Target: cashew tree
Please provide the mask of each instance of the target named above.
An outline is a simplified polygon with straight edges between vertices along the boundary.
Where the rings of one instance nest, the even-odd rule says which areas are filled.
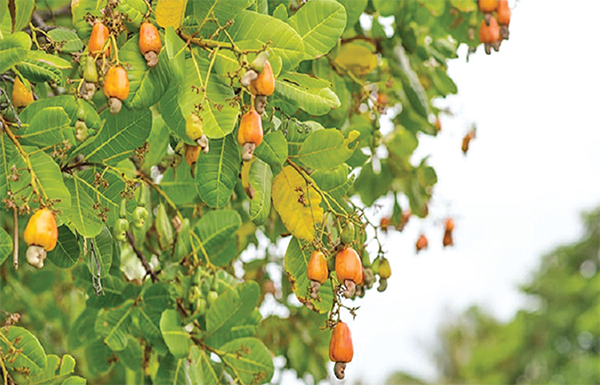
[[[197,0],[0,0],[0,287],[2,318],[0,330],[0,373],[6,384],[247,384],[272,382],[275,356],[285,357],[283,369],[293,369],[299,378],[312,377],[315,382],[330,376],[351,377],[352,339],[346,320],[361,314],[352,301],[375,288],[382,292],[393,281],[380,231],[401,230],[410,216],[425,218],[437,177],[426,159],[413,159],[422,136],[436,136],[440,129],[438,100],[458,91],[446,68],[462,43],[474,51],[482,42],[490,53],[507,35],[507,24],[498,25],[500,10],[481,10],[475,0]],[[368,210],[384,199],[394,201],[392,213],[379,224],[369,219]],[[392,129],[381,132],[383,118]]]

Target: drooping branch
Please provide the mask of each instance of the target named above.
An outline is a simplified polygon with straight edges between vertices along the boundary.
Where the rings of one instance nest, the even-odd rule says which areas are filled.
[[[126,231],[127,239],[133,250],[136,255],[141,262],[147,274],[151,276],[152,282],[157,282],[158,278],[156,272],[153,270],[148,261],[143,254],[135,245],[135,240],[131,232]]]

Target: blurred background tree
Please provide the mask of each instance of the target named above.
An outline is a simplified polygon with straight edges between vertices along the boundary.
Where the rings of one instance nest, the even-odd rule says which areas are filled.
[[[600,208],[583,216],[585,231],[581,239],[572,244],[558,247],[543,257],[539,268],[528,283],[521,287],[521,291],[529,297],[531,304],[528,309],[517,312],[512,320],[505,323],[496,319],[479,306],[473,306],[457,317],[441,326],[439,332],[439,348],[434,354],[434,360],[441,377],[433,383],[526,384],[600,384],[600,275],[598,271],[600,263]],[[388,377],[386,384],[423,384],[428,382],[404,372],[396,372]]]

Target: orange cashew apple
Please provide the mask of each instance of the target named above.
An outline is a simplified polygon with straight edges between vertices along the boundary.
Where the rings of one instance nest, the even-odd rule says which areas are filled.
[[[326,260],[323,253],[319,251],[314,251],[311,255],[308,263],[307,270],[307,275],[311,283],[310,293],[312,298],[317,298],[320,287],[320,285],[326,281],[329,273]]]
[[[338,379],[343,379],[345,375],[345,370],[346,364],[352,361],[353,355],[353,347],[351,333],[347,324],[341,321],[340,321],[334,327],[330,341],[329,350],[329,357],[331,361],[335,362],[334,373]]]
[[[48,251],[52,251],[56,247],[58,236],[58,231],[55,216],[49,209],[44,208],[35,212],[30,218],[24,232],[24,239],[29,247],[26,253],[28,263],[38,268],[42,268]]]
[[[121,66],[116,66],[109,69],[105,77],[104,86],[104,93],[109,100],[108,102],[111,113],[118,113],[122,107],[122,101],[128,97],[130,89],[128,76],[126,70]]]
[[[252,157],[254,150],[262,143],[263,137],[262,120],[260,114],[259,115],[253,107],[242,118],[240,123],[238,135],[238,141],[242,149],[242,159],[245,161],[249,161]]]
[[[12,92],[12,102],[15,107],[26,107],[34,101],[33,97],[33,93],[31,89],[31,86],[25,78],[25,83],[21,80],[20,76],[16,76],[15,79]]]
[[[140,27],[139,36],[139,45],[141,53],[143,54],[146,60],[149,67],[155,67],[158,63],[158,55],[161,49],[161,42],[158,30],[152,23],[148,22],[144,22]]]
[[[335,261],[335,267],[337,278],[347,288],[344,292],[345,297],[349,298],[353,296],[355,292],[355,286],[363,282],[363,268],[362,263],[358,255],[354,249],[348,246],[337,253]]]
[[[92,28],[92,30],[88,44],[88,50],[92,55],[96,56],[102,53],[104,48],[104,53],[108,56],[110,53],[110,46],[105,46],[109,36],[109,30],[103,22],[96,21]]]

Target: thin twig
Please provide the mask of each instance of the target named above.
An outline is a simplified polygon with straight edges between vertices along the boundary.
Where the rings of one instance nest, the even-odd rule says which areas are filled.
[[[13,240],[14,245],[13,247],[14,249],[13,260],[16,271],[18,268],[18,255],[19,245],[18,224],[18,216],[16,204],[13,208],[13,212],[14,214],[13,218],[14,222],[14,234]]]
[[[157,282],[158,278],[156,274],[141,251],[136,248],[135,244],[135,240],[131,232],[127,231],[126,233],[128,241],[136,255],[141,262],[147,274],[151,276],[152,282]]]

